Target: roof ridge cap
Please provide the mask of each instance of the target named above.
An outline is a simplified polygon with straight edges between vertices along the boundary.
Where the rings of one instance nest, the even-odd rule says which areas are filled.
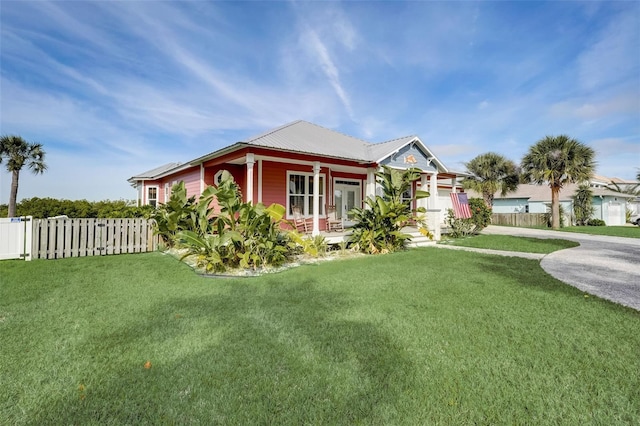
[[[418,138],[418,136],[414,134],[412,135],[408,135],[399,137],[385,141],[379,142],[374,143],[374,145],[380,145],[388,143],[394,142],[401,139]]]
[[[292,126],[301,122],[306,122],[303,120],[295,120],[295,121],[282,125],[252,137],[250,137],[245,140],[239,142],[249,143],[272,134],[276,132]]]

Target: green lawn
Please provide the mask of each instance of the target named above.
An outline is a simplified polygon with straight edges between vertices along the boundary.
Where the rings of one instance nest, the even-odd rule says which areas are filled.
[[[638,226],[624,225],[626,226],[569,226],[560,228],[559,231],[572,232],[587,234],[634,238],[640,238],[640,227]],[[544,226],[533,226],[525,228],[535,229],[539,229],[551,231],[551,228]],[[507,225],[498,225],[501,226],[509,226]]]
[[[175,259],[157,253],[29,262],[0,261],[0,424],[188,424],[640,424],[640,314],[565,286],[542,271],[536,261],[428,248],[401,253],[308,265],[271,275],[254,278],[201,278]]]
[[[540,253],[547,254],[559,250],[579,246],[579,243],[571,241],[559,239],[545,239],[499,235],[476,235],[471,237],[449,240],[445,241],[443,244],[469,247],[478,248],[500,250],[533,253]]]
[[[640,226],[572,226],[570,227],[565,227],[560,229],[561,231],[570,232],[598,235],[615,236],[619,237],[640,238]]]

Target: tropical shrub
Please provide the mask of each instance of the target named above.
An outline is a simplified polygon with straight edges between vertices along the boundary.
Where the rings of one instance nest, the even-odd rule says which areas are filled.
[[[155,221],[155,233],[161,236],[164,243],[169,247],[173,247],[176,242],[176,236],[179,231],[196,231],[193,219],[196,213],[196,202],[194,196],[188,198],[184,183],[182,181],[172,186],[170,198],[168,202],[160,205],[155,212],[152,217]]]
[[[552,206],[551,204],[546,204],[547,210],[544,215],[547,227],[552,228],[553,221]],[[565,210],[563,205],[560,203],[558,207],[559,211],[559,224],[560,228],[564,227],[566,226],[565,217]]]
[[[573,197],[573,208],[576,224],[579,226],[584,226],[594,213],[593,200],[593,193],[588,184],[582,184],[577,189]]]
[[[587,226],[606,226],[606,224],[604,220],[593,218],[592,218],[587,221]]]
[[[368,197],[365,201],[368,208],[355,208],[349,211],[356,223],[349,241],[355,250],[370,254],[394,252],[405,248],[407,243],[410,239],[410,235],[402,232],[402,228],[410,224],[416,224],[424,235],[430,235],[424,224],[424,214],[426,210],[422,208],[412,210],[410,206],[411,201],[430,196],[427,191],[417,191],[411,199],[403,198],[410,189],[413,182],[420,178],[420,173],[418,169],[398,170],[383,166],[382,170],[376,173],[377,178],[383,190],[383,196]]]
[[[255,204],[242,202],[242,195],[232,176],[226,170],[218,187],[208,186],[198,201],[192,205],[177,203],[176,208],[187,210],[188,214],[181,210],[176,222],[182,222],[187,229],[180,229],[175,234],[176,245],[187,250],[182,258],[195,257],[197,266],[209,272],[223,272],[231,268],[256,268],[281,265],[303,250],[313,253],[313,248],[298,232],[282,230],[280,225],[284,222],[285,207],[275,203],[267,207],[260,203]],[[215,198],[221,211],[215,215],[210,206]],[[180,201],[185,203],[185,198],[180,195]]]
[[[474,229],[475,227],[472,218],[465,219],[461,218],[456,218],[455,214],[453,209],[447,209],[447,217],[446,222],[449,230],[447,235],[451,238],[459,238],[468,236],[474,234]]]

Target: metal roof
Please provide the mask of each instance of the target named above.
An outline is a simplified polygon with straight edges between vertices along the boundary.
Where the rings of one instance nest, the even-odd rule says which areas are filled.
[[[370,144],[363,140],[304,121],[299,120],[247,139],[241,142],[251,145],[279,149],[289,151],[313,154],[331,157],[363,161],[370,161],[367,148]]]
[[[181,165],[183,163],[168,163],[166,164],[147,171],[134,176],[129,179],[129,181],[136,180],[153,179],[162,174]]]
[[[129,179],[136,180],[156,178],[175,168],[187,165],[193,166],[226,153],[239,149],[245,146],[257,146],[291,152],[295,152],[356,161],[364,163],[376,163],[389,156],[409,143],[418,143],[425,154],[433,158],[440,169],[446,172],[447,168],[430,151],[417,136],[407,136],[380,143],[372,143],[302,120],[298,120],[235,143],[205,155],[196,158],[184,164],[176,163],[170,163],[152,170],[142,173]]]

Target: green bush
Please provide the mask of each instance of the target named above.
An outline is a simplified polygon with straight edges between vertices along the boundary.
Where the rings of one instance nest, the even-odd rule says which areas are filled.
[[[477,233],[488,226],[491,222],[492,211],[491,207],[487,206],[487,205],[482,198],[469,198],[469,204],[472,215],[471,221],[475,226],[475,232]]]
[[[447,217],[446,222],[449,229],[448,237],[453,238],[460,238],[465,237],[474,233],[474,225],[471,218],[467,219],[457,218],[456,219],[455,214],[453,209],[447,209]]]
[[[222,175],[222,182],[216,187],[210,186],[206,188],[197,202],[192,198],[187,198],[183,185],[177,184],[172,190],[172,200],[159,210],[157,217],[157,231],[170,243],[187,250],[182,259],[194,257],[197,266],[208,272],[223,272],[231,268],[255,269],[267,266],[280,266],[302,250],[315,255],[323,245],[321,241],[305,238],[295,231],[282,230],[281,226],[285,221],[285,207],[275,203],[267,207],[260,203],[255,204],[242,202],[242,196],[238,187],[229,173],[225,171]],[[221,211],[216,214],[211,207],[214,198]]]
[[[412,200],[403,199],[403,195],[411,188],[411,183],[420,178],[420,172],[416,169],[410,169],[403,171],[383,166],[383,170],[376,173],[377,178],[383,189],[383,196],[368,197],[365,202],[369,208],[354,208],[350,212],[356,222],[349,240],[355,250],[370,254],[394,252],[403,249],[410,240],[410,235],[402,232],[402,228],[410,224],[416,224],[424,235],[430,235],[424,225],[425,208],[410,209],[410,201],[430,196],[427,191],[416,191]]]
[[[583,226],[589,221],[595,210],[593,206],[593,192],[588,184],[581,184],[573,197],[573,213],[574,211],[576,225]]]
[[[16,210],[17,216],[32,216],[35,218],[45,218],[65,215],[70,218],[124,218],[147,217],[153,213],[154,208],[150,206],[137,207],[134,200],[106,200],[93,202],[85,200],[72,200],[35,197],[21,200],[16,206]],[[0,205],[0,217],[6,217],[8,209],[6,205]]]
[[[587,221],[587,226],[606,226],[606,225],[605,221],[600,219],[592,218]]]
[[[546,204],[547,210],[544,215],[547,226],[547,227],[551,228],[552,226],[552,218],[551,203],[547,203],[549,204]],[[560,204],[559,207],[559,212],[560,226],[561,228],[566,226],[565,217],[565,210],[562,204]]]
[[[448,236],[452,238],[459,238],[474,234],[478,234],[481,230],[487,227],[491,222],[492,209],[488,207],[482,198],[469,198],[469,207],[473,217],[466,219],[456,218],[453,210],[448,208],[446,221],[449,231]]]

